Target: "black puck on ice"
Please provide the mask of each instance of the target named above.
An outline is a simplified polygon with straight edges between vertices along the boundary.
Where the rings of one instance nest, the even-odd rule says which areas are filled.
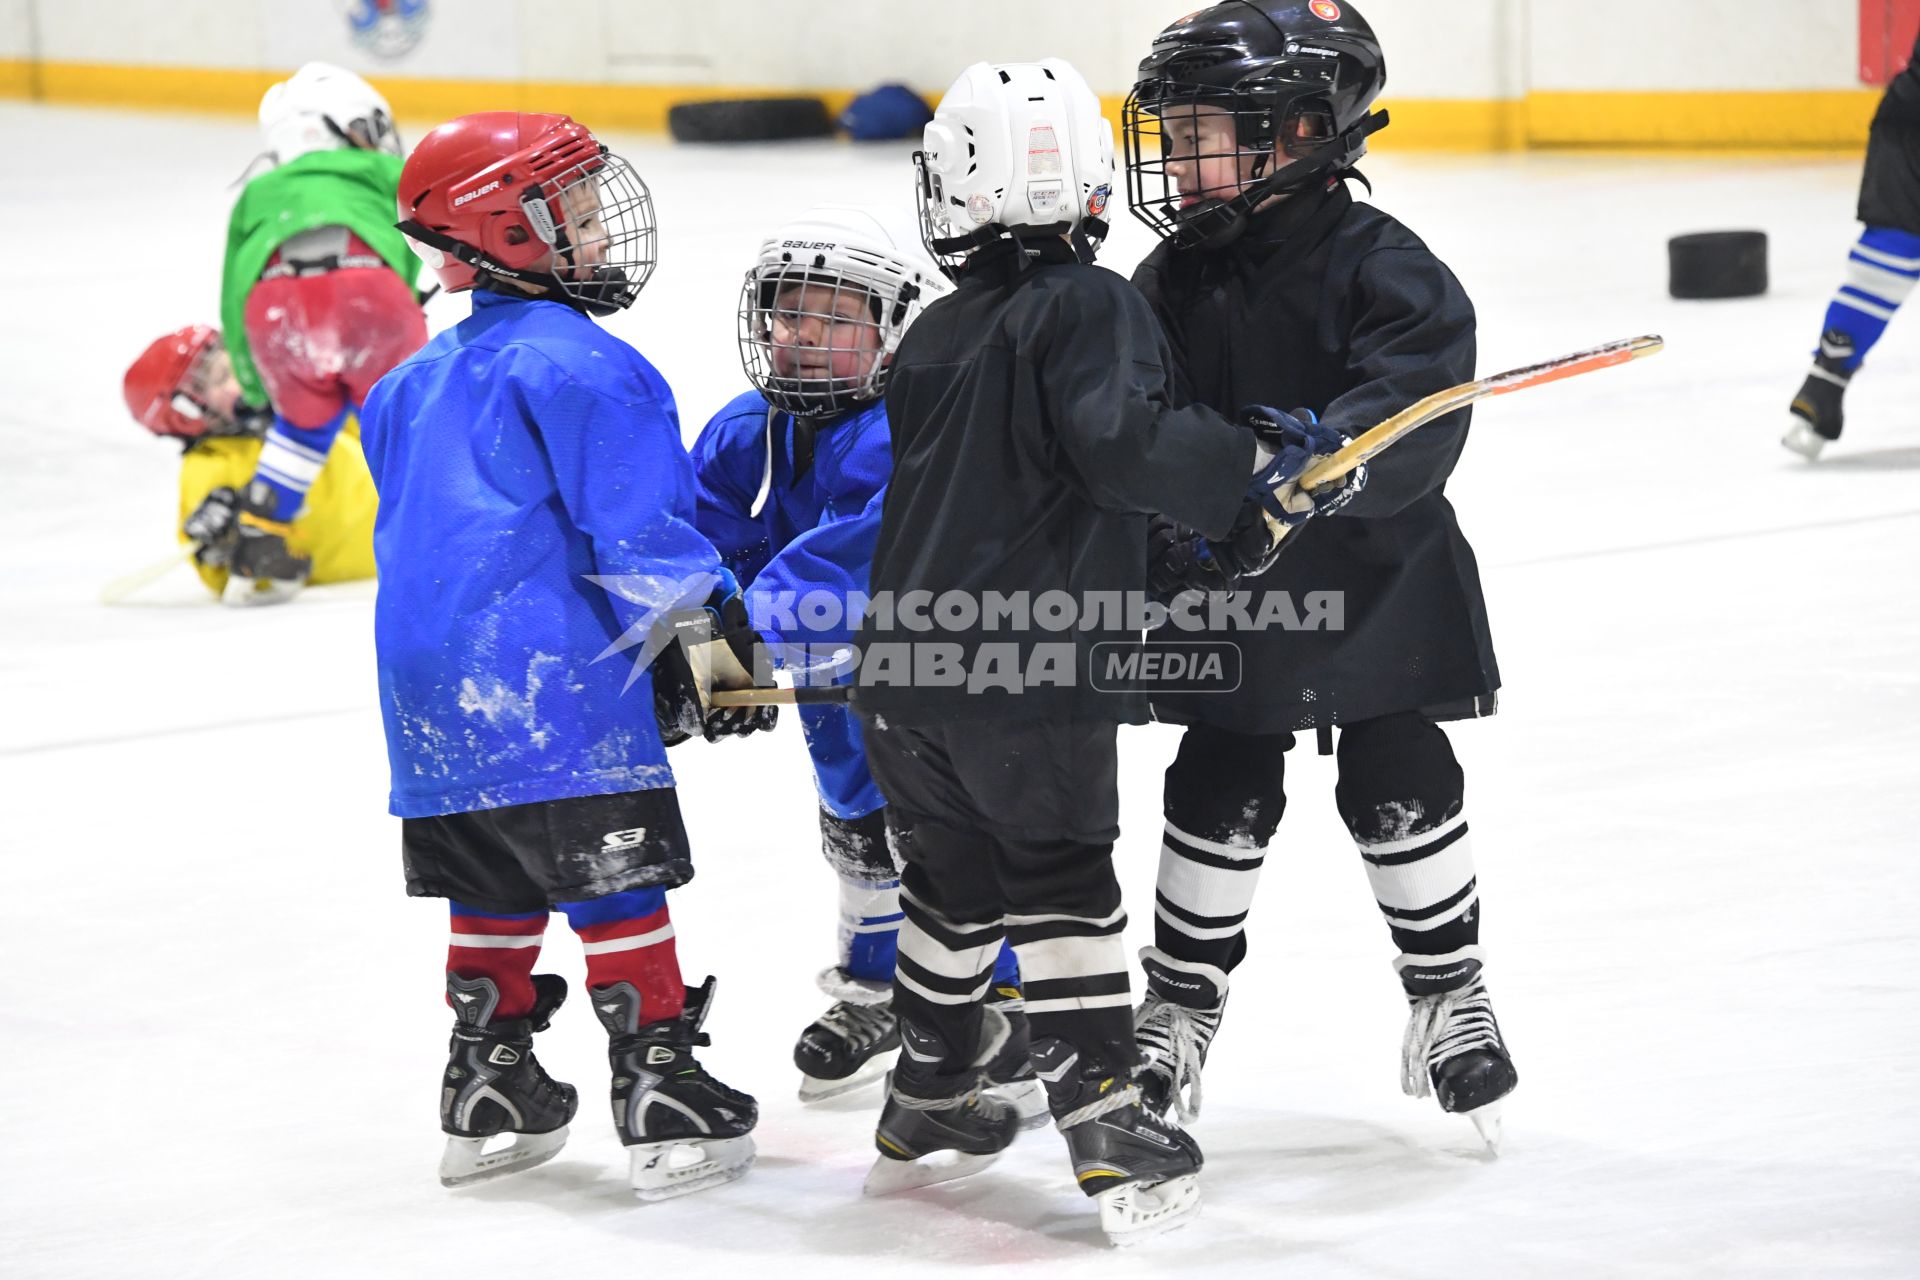
[[[822,99],[805,97],[774,98],[688,102],[671,106],[668,115],[669,132],[675,141],[696,143],[761,142],[832,136],[835,127]]]
[[[1768,286],[1768,239],[1762,231],[1718,231],[1677,236],[1669,240],[1670,296],[1679,299],[1714,299],[1752,297],[1766,293]]]

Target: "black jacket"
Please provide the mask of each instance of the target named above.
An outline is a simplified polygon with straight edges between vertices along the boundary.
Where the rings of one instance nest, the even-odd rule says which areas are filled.
[[[1920,235],[1920,39],[1916,39],[1913,57],[1908,66],[1891,81],[1872,122],[1857,211],[1858,219],[1870,226],[1893,228]]]
[[[1335,185],[1256,214],[1244,236],[1223,251],[1180,250],[1163,243],[1134,275],[1167,330],[1180,366],[1181,393],[1228,412],[1249,403],[1311,410],[1352,437],[1434,391],[1474,378],[1475,320],[1471,303],[1452,273],[1404,226]],[[1227,630],[1243,653],[1243,683],[1237,692],[1155,696],[1155,716],[1251,733],[1285,732],[1421,709],[1445,719],[1488,709],[1499,681],[1475,560],[1443,489],[1466,441],[1469,410],[1421,428],[1374,461],[1367,490],[1337,515],[1307,523],[1268,574],[1248,584],[1254,592],[1290,592],[1294,609],[1311,622],[1307,593],[1341,592],[1344,628]]]
[[[1135,643],[1120,611],[1089,603],[1145,591],[1145,513],[1162,511],[1218,537],[1228,530],[1244,499],[1255,455],[1252,434],[1203,407],[1174,408],[1166,340],[1139,292],[1112,271],[1075,264],[1065,242],[1048,242],[1030,262],[1006,243],[975,252],[953,293],[930,306],[905,337],[895,357],[886,395],[894,458],[869,585],[875,599],[904,603],[908,592],[965,593],[978,604],[990,592],[1037,601],[1046,592],[1065,592],[1075,604],[1077,624],[1065,632],[1002,614],[992,628],[957,613],[910,626],[903,610],[870,609],[862,627],[859,706],[905,722],[976,715],[1028,718],[1063,715],[1138,722],[1147,714],[1138,694],[1101,694],[1088,678],[1094,645]],[[877,656],[902,657],[905,645],[930,664],[944,645],[963,654],[960,669],[973,675],[1010,656],[1021,673],[1037,655],[1066,656],[1067,681],[1013,693],[987,680],[951,684],[953,665],[914,672],[914,686],[903,686],[900,669],[876,669]]]

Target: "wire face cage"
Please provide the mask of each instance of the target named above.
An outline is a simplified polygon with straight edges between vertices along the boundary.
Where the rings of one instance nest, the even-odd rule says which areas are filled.
[[[1334,115],[1325,98],[1293,96],[1298,89],[1276,84],[1268,94],[1246,84],[1231,89],[1153,81],[1137,85],[1123,106],[1123,131],[1130,212],[1164,237],[1181,235],[1206,222],[1208,215],[1279,173],[1289,161],[1313,155],[1335,136]]]
[[[568,169],[525,193],[523,207],[536,235],[554,251],[553,276],[567,296],[602,314],[623,309],[633,302],[654,271],[657,260],[657,229],[650,191],[629,162],[603,149],[600,155]]]
[[[773,408],[804,418],[836,414],[882,397],[893,352],[922,299],[922,282],[902,263],[876,251],[845,244],[816,245],[770,242],[759,263],[745,276],[738,314],[738,333],[744,371]]]

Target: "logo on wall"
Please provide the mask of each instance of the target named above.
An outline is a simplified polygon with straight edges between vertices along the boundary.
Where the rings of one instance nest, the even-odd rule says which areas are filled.
[[[1313,0],[1309,7],[1313,14],[1328,22],[1337,22],[1341,17],[1341,11],[1339,6],[1331,0]]]
[[[424,35],[430,14],[428,0],[343,0],[342,5],[355,45],[379,58],[391,60],[401,58],[417,46]]]

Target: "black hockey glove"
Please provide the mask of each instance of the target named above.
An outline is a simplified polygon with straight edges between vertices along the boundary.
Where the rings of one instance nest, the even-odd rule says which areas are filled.
[[[655,716],[664,744],[670,747],[698,735],[710,741],[772,729],[777,724],[777,707],[711,707],[701,692],[706,682],[714,689],[752,688],[756,670],[769,669],[759,637],[751,628],[743,602],[737,593],[669,617],[665,623],[671,637],[652,664]]]
[[[237,520],[240,503],[239,495],[232,487],[223,486],[212,489],[182,525],[182,532],[192,542],[198,544],[193,557],[199,564],[223,568],[229,564],[239,535]]]
[[[262,482],[257,481],[241,499],[236,524],[237,535],[228,564],[232,573],[247,578],[294,584],[304,583],[312,568],[311,558],[292,554],[287,540],[291,532],[291,525],[273,518],[274,498],[272,491]]]
[[[736,593],[723,598],[717,610],[719,633],[734,661],[747,676],[746,684],[725,684],[716,677],[714,688],[743,688],[757,686],[759,675],[771,672],[772,665],[760,636],[753,629],[742,597]],[[708,708],[702,731],[709,742],[724,736],[743,736],[774,728],[777,722],[777,708],[772,706]]]
[[[1311,410],[1302,409],[1289,413],[1264,406],[1249,406],[1241,411],[1241,421],[1254,431],[1263,448],[1273,456],[1256,474],[1250,493],[1282,526],[1293,527],[1317,515],[1333,514],[1363,491],[1368,476],[1364,465],[1347,474],[1338,485],[1327,485],[1310,492],[1299,487],[1298,478],[1319,459],[1337,452],[1350,440],[1319,421]]]

